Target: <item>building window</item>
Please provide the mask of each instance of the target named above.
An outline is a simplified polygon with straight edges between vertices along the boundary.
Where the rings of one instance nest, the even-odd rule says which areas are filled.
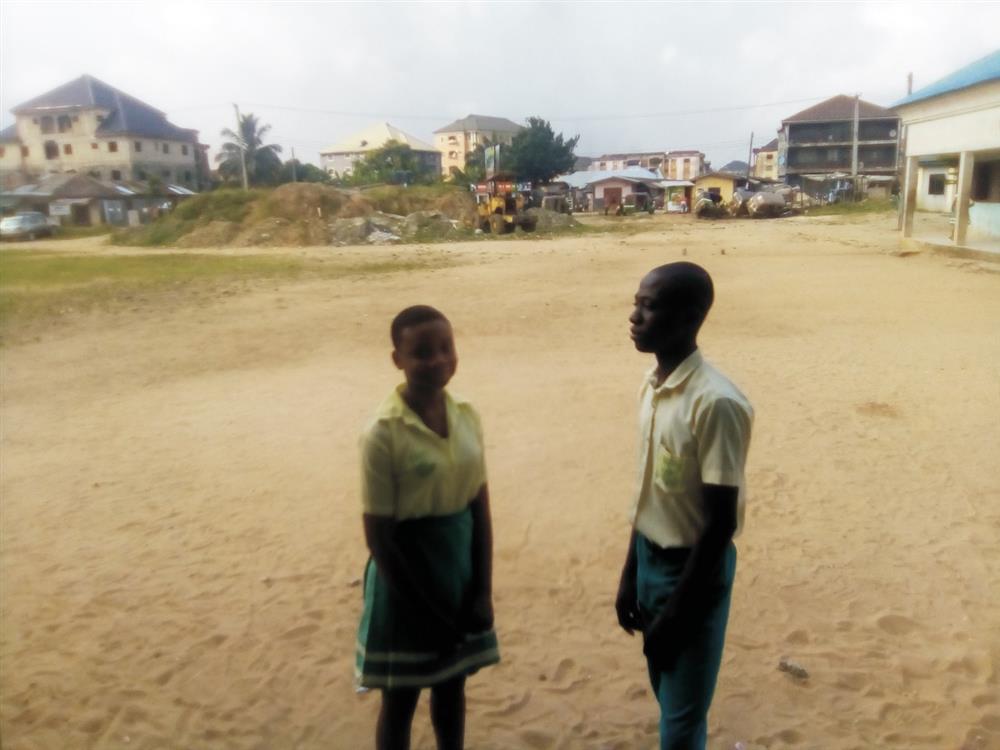
[[[944,195],[945,191],[945,174],[929,174],[928,193],[930,195]]]
[[[137,153],[142,151],[142,142],[140,141],[135,141],[134,144],[134,149]]]
[[[181,152],[184,156],[188,155],[188,146],[186,145],[182,145],[181,148]]]
[[[108,144],[108,151],[113,153],[118,151],[118,146],[117,141],[109,141]]]
[[[168,180],[171,178],[171,174],[170,170],[165,169],[160,171],[163,178]]]
[[[190,183],[192,179],[192,175],[190,171],[185,171],[184,174],[184,178],[185,182]]]
[[[458,152],[456,151],[449,151],[448,154],[448,158],[453,159],[457,159],[458,157]]]
[[[96,179],[101,179],[101,172],[98,170],[91,170],[88,174],[92,177]]]
[[[53,141],[45,141],[44,148],[45,158],[49,160],[56,159],[59,157],[59,146]]]
[[[65,115],[60,115],[57,120],[57,124],[59,132],[62,133],[72,130],[72,122],[69,116]]]
[[[73,151],[72,146],[71,144],[64,144],[63,147],[63,151],[64,155],[72,155]]]
[[[42,134],[49,134],[54,132],[55,127],[53,118],[50,116],[42,116],[40,126]]]
[[[120,170],[112,170],[111,173],[111,179],[115,181],[120,181],[122,176]]]
[[[21,153],[22,157],[28,157],[29,155],[29,148],[26,146],[21,146]]]
[[[4,146],[0,146],[0,158],[3,158],[5,155],[5,148]]]
[[[766,157],[766,161],[773,161],[774,155],[771,153],[767,153],[765,159]]]
[[[135,170],[136,179],[141,180],[145,180],[147,177],[145,170],[137,167]]]
[[[169,153],[169,146],[167,143],[163,143],[162,146],[162,152],[165,154]]]
[[[91,143],[91,148],[94,150],[98,149],[98,143],[94,142]]]

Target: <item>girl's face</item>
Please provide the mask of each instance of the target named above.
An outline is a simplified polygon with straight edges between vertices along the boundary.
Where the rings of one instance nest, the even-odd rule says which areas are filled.
[[[401,330],[399,344],[393,352],[393,360],[397,367],[404,372],[408,385],[421,390],[438,390],[445,387],[457,370],[457,356],[450,324],[444,320],[433,320],[416,325],[407,327]]]

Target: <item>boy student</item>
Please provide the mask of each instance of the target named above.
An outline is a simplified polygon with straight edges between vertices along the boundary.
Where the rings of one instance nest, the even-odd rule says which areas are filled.
[[[615,605],[620,626],[630,634],[641,631],[652,689],[660,705],[660,745],[663,750],[701,750],[706,746],[707,716],[720,666],[736,562],[733,536],[742,528],[744,471],[753,418],[752,406],[736,386],[703,358],[696,344],[697,334],[714,300],[713,284],[707,272],[693,263],[677,262],[655,268],[641,280],[630,319],[630,333],[637,351],[655,354],[656,362],[641,386],[639,401],[639,432],[638,489],[632,512],[633,528]]]
[[[381,404],[361,437],[364,535],[371,554],[365,573],[364,601],[356,652],[356,676],[359,688],[379,688],[383,694],[376,732],[377,750],[404,750],[409,747],[412,720],[421,688],[431,688],[430,715],[440,750],[461,750],[464,742],[465,677],[499,660],[492,605],[492,534],[481,425],[478,414],[469,403],[444,389],[456,371],[457,357],[450,323],[440,311],[423,305],[403,309],[391,323],[392,360],[406,378]]]

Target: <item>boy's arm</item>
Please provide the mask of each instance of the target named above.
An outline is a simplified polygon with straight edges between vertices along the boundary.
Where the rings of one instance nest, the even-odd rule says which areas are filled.
[[[394,540],[396,522],[394,518],[365,513],[363,517],[366,542],[379,572],[396,595],[414,610],[424,612],[434,624],[435,630],[440,633],[443,641],[452,642],[458,640],[456,623],[441,610],[411,573]]]
[[[479,632],[493,628],[494,616],[492,601],[492,584],[493,538],[488,486],[484,483],[476,496],[470,503],[473,525],[472,534],[472,559],[473,571],[471,596],[466,614],[464,626],[468,632]]]
[[[638,610],[637,587],[636,533],[633,527],[630,538],[626,559],[624,563],[615,604],[619,624],[629,635],[633,635],[635,630],[642,630],[641,619]]]

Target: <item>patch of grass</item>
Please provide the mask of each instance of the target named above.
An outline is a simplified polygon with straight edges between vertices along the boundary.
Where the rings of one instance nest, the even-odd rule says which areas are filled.
[[[48,323],[97,310],[113,312],[146,304],[156,297],[172,294],[177,296],[171,305],[179,305],[194,291],[256,280],[277,280],[334,279],[430,269],[455,263],[444,255],[420,257],[350,261],[333,258],[291,257],[280,255],[255,255],[227,256],[203,254],[164,254],[160,255],[100,256],[59,253],[46,248],[30,250],[7,250],[0,252],[0,342],[7,343],[18,338],[39,322]]]
[[[200,194],[183,201],[170,213],[145,226],[115,231],[111,238],[111,244],[116,245],[144,247],[172,246],[182,237],[198,227],[217,221],[240,223],[247,216],[255,202],[268,193],[258,190],[221,189]]]
[[[847,215],[892,212],[897,210],[896,205],[889,199],[869,199],[859,202],[846,201],[822,206],[810,207],[804,210],[803,214],[808,216]]]

